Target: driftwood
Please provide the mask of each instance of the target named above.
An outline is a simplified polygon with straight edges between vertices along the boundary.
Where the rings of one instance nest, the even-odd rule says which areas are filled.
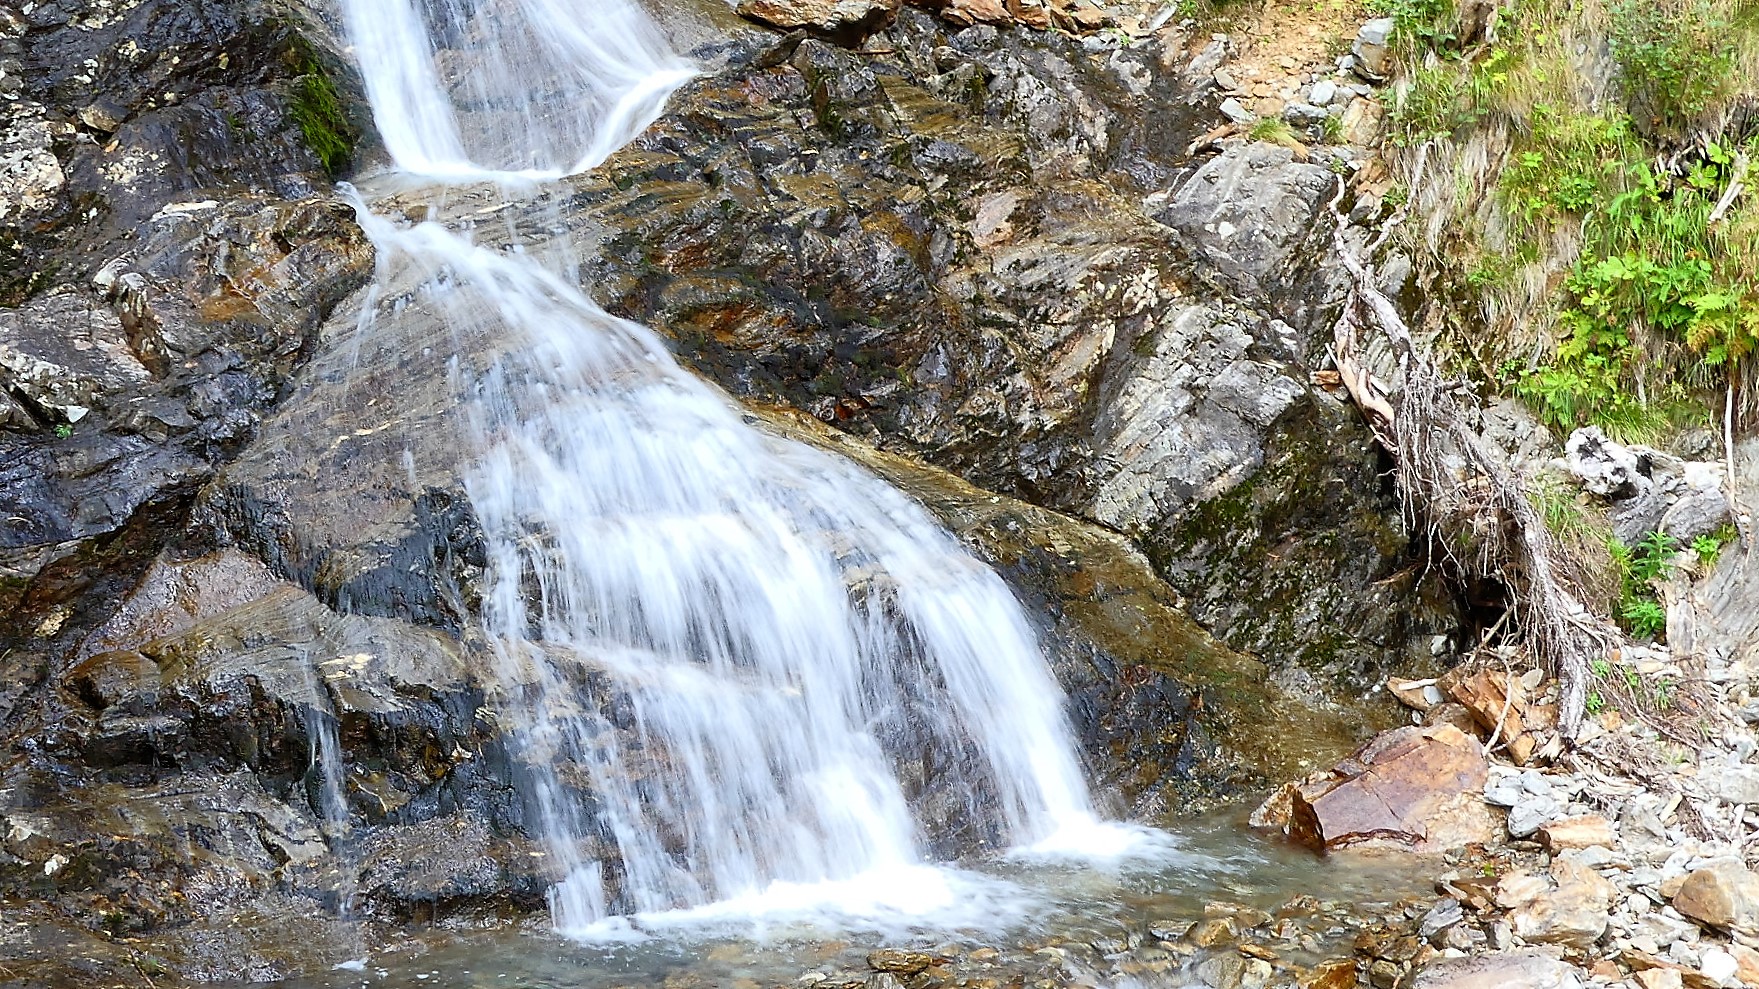
[[[1512,635],[1561,682],[1559,721],[1565,738],[1573,738],[1584,714],[1591,661],[1604,656],[1618,639],[1616,629],[1589,612],[1568,586],[1559,548],[1528,496],[1524,479],[1493,454],[1473,427],[1477,410],[1443,374],[1426,347],[1415,339],[1390,299],[1377,286],[1366,257],[1379,247],[1379,240],[1360,254],[1348,241],[1349,221],[1339,208],[1344,192],[1342,181],[1330,208],[1336,220],[1335,251],[1353,280],[1352,290],[1335,329],[1333,353],[1342,381],[1381,444],[1397,459],[1396,480],[1408,529],[1428,531],[1432,542],[1464,572],[1496,578],[1508,589]],[[1374,334],[1390,347],[1396,366],[1392,383],[1378,381],[1368,369],[1362,347],[1364,334]]]

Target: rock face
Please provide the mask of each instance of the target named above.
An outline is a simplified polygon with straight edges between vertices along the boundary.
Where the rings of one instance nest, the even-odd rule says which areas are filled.
[[[981,486],[1115,527],[1137,539],[1212,632],[1276,665],[1359,682],[1421,635],[1452,632],[1451,605],[1392,606],[1423,598],[1372,441],[1345,400],[1310,382],[1324,355],[1338,283],[1310,258],[1329,242],[1321,209],[1336,188],[1330,170],[1279,147],[1239,144],[1210,159],[1184,153],[1214,122],[1212,73],[1169,67],[1151,45],[1094,56],[1063,38],[974,27],[957,32],[907,7],[884,36],[891,53],[864,57],[814,40],[784,42],[744,70],[731,70],[680,95],[673,113],[573,198],[591,292],[614,309],[675,337],[680,356],[741,398],[792,405],[884,448],[919,456]]]
[[[94,6],[69,3],[30,3],[22,14],[0,13],[0,48],[12,86],[0,114],[0,225],[0,304],[14,304],[61,279],[80,279],[114,254],[105,248],[163,205],[197,189],[241,188],[297,200],[327,184],[323,163],[310,148],[294,114],[321,64],[341,72],[319,18],[297,0],[147,1]]]

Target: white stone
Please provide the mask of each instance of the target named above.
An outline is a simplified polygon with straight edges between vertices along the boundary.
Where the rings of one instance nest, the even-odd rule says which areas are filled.
[[[1708,948],[1701,953],[1699,971],[1708,979],[1718,985],[1728,985],[1735,981],[1739,968],[1739,964],[1732,954],[1718,948]]]

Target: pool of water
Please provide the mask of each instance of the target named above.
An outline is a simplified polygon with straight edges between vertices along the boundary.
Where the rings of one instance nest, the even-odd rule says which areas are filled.
[[[591,940],[557,935],[543,922],[443,925],[293,984],[304,989],[359,987],[517,987],[521,989],[678,989],[890,985],[871,966],[868,954],[883,947],[932,955],[937,965],[914,985],[1171,987],[1203,985],[1197,968],[1216,952],[1237,953],[1236,936],[1285,972],[1351,951],[1348,943],[1361,928],[1408,915],[1410,901],[1423,897],[1428,870],[1404,853],[1313,855],[1304,850],[1265,841],[1232,820],[1168,832],[1157,847],[1104,865],[1042,858],[1004,860],[874,879],[888,887],[940,884],[913,902],[934,907],[911,914],[885,912],[886,896],[864,891],[859,882],[845,883],[846,905],[824,890],[680,914],[640,917],[585,933]]]

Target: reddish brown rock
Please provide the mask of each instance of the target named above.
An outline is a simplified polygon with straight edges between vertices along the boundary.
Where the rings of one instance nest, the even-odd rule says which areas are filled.
[[[802,29],[848,42],[857,40],[890,24],[901,8],[903,0],[741,0],[737,8],[740,15],[785,30]]]
[[[1496,824],[1480,798],[1489,769],[1479,742],[1450,725],[1396,729],[1381,735],[1329,773],[1317,774],[1272,796],[1254,817],[1262,824],[1277,827],[1297,841],[1319,850],[1370,843],[1399,845],[1421,851],[1436,851],[1493,838]]]
[[[1008,24],[1014,21],[1003,0],[949,0],[938,9],[941,16],[958,26],[968,26],[975,23]],[[917,0],[916,5],[934,7],[934,3]]]
[[[1042,30],[1050,28],[1052,23],[1049,7],[1044,0],[1005,0],[1009,11],[1017,21],[1030,27]]]
[[[1682,972],[1671,968],[1654,968],[1635,973],[1634,980],[1641,989],[1683,989]]]
[[[1702,924],[1722,929],[1741,928],[1751,930],[1759,926],[1759,876],[1732,860],[1697,869],[1687,876],[1673,896],[1673,907],[1682,914]]]
[[[1497,670],[1481,670],[1470,673],[1457,669],[1442,678],[1439,685],[1456,701],[1465,706],[1485,732],[1497,734],[1498,739],[1507,743],[1509,754],[1517,764],[1526,765],[1539,745],[1539,733],[1556,726],[1555,706],[1532,703],[1519,679]]]
[[[1340,958],[1321,962],[1300,980],[1301,989],[1354,989],[1358,985],[1357,968],[1354,959]]]
[[[1592,870],[1570,859],[1554,859],[1551,872],[1558,885],[1540,893],[1511,913],[1509,919],[1514,932],[1524,940],[1537,944],[1559,944],[1585,951],[1604,934],[1609,921],[1608,910],[1616,889],[1610,882]]]
[[[1733,942],[1728,946],[1728,950],[1738,963],[1737,976],[1744,986],[1759,986],[1759,952],[1738,942]]]

